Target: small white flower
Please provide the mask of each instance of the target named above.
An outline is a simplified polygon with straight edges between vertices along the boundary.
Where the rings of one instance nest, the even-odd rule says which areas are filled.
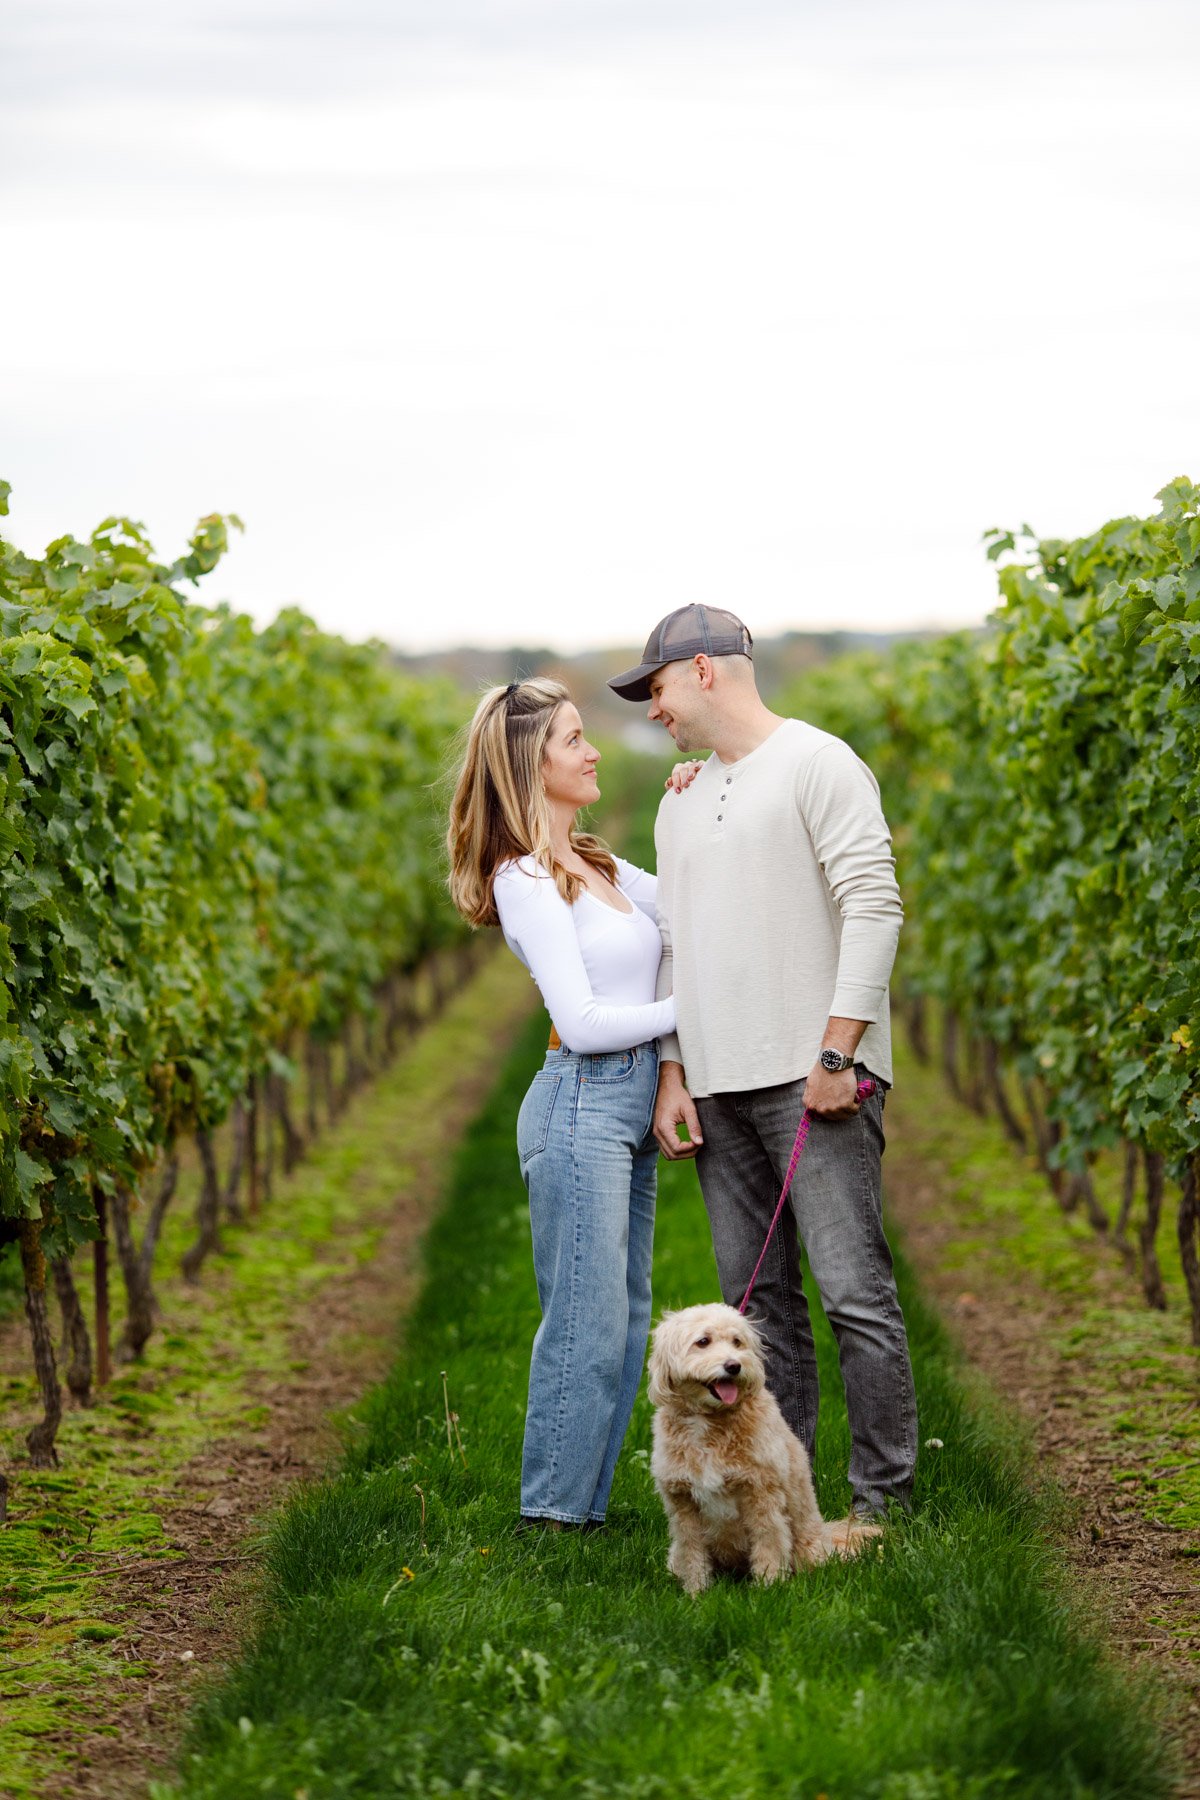
[[[944,1447],[943,1440],[936,1437],[932,1437],[924,1441],[926,1449],[934,1449],[939,1450]]]

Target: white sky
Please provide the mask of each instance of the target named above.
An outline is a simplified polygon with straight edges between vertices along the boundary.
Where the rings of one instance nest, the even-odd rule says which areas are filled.
[[[642,640],[661,613],[695,598],[734,607],[757,634],[794,627],[887,629],[980,620],[995,593],[978,535],[997,522],[1074,535],[1119,512],[1151,510],[1155,490],[1179,472],[1200,476],[1200,8],[1191,0],[629,0],[208,0],[1,0],[0,194],[7,270],[0,294],[0,470],[15,486],[5,534],[31,552],[116,510],[144,520],[166,558],[204,511],[237,510],[249,529],[200,597],[229,599],[261,620],[296,601],[328,628],[418,649],[462,640],[582,645]]]

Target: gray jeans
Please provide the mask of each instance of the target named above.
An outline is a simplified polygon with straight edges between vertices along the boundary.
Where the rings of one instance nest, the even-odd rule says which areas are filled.
[[[854,1119],[833,1121],[814,1118],[785,1209],[747,1309],[766,1342],[768,1386],[812,1456],[818,1417],[818,1377],[813,1335],[801,1279],[798,1232],[838,1346],[851,1434],[850,1481],[854,1502],[874,1509],[890,1499],[909,1504],[917,1449],[916,1403],[906,1333],[882,1221],[881,1180],[883,1090],[878,1084]],[[760,1253],[778,1197],[803,1109],[803,1080],[774,1087],[720,1094],[696,1100],[704,1141],[696,1160],[725,1302],[738,1306]]]

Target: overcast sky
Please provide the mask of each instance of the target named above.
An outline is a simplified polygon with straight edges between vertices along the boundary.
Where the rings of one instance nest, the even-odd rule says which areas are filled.
[[[1148,510],[1166,479],[1200,472],[1200,13],[1194,0],[790,0],[307,0],[208,0],[1,0],[0,189],[7,267],[0,298],[0,473],[15,485],[5,534],[31,552],[116,510],[144,520],[163,556],[174,556],[200,513],[238,511],[247,534],[201,592],[266,618],[295,601],[329,628],[414,649],[467,640],[582,645],[642,640],[661,613],[695,598],[734,607],[755,630],[955,624],[982,619],[995,590],[978,538],[993,523],[1075,535],[1117,513]]]

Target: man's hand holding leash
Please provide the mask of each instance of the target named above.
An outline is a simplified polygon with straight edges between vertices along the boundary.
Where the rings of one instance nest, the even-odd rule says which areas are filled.
[[[804,1103],[808,1110],[817,1117],[830,1120],[848,1119],[856,1116],[861,1108],[861,1100],[857,1093],[858,1080],[853,1067],[832,1075],[818,1063],[807,1078],[804,1093]]]
[[[804,1093],[804,1105],[813,1115],[829,1120],[847,1119],[857,1116],[864,1096],[858,1091],[859,1086],[854,1064],[855,1054],[866,1027],[865,1021],[839,1017],[830,1017],[818,1060],[807,1078]]]

